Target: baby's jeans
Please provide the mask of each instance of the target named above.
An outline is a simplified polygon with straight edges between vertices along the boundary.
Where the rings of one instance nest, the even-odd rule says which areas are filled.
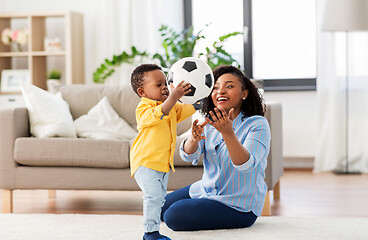
[[[169,173],[161,172],[157,171],[141,166],[135,171],[134,177],[137,183],[144,194],[143,203],[143,224],[145,232],[150,232],[159,231],[160,227],[160,222],[161,209],[163,206],[165,201],[165,197],[167,192],[167,188]]]

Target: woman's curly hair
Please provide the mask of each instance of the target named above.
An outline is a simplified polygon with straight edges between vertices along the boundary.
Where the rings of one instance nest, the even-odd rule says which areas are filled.
[[[217,82],[218,78],[224,74],[230,73],[238,78],[242,85],[242,90],[248,90],[248,95],[246,99],[242,101],[241,111],[244,115],[243,118],[248,117],[255,115],[259,115],[264,116],[265,111],[265,107],[264,100],[259,93],[257,87],[253,83],[242,71],[237,68],[233,66],[219,66],[213,70],[215,84]],[[203,105],[201,111],[206,117],[211,118],[209,112],[214,110],[215,106],[212,100],[211,93],[208,97],[204,99]]]

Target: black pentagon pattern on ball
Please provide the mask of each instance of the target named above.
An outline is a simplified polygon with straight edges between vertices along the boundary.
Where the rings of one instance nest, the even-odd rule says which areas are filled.
[[[169,72],[167,76],[167,83],[168,87],[172,82],[173,84],[174,73],[170,71]]]
[[[186,96],[194,96],[196,89],[195,87],[191,85],[190,90],[192,90],[188,93],[184,95]]]
[[[205,85],[209,87],[207,88],[211,88],[212,86],[212,79],[211,74],[207,74],[205,77]]]
[[[186,61],[183,66],[182,68],[189,72],[190,72],[197,69],[197,66],[195,62],[193,61]]]

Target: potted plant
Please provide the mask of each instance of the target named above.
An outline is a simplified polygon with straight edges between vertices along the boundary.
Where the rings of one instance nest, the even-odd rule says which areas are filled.
[[[49,72],[48,71],[47,78],[48,76],[47,82],[47,86],[48,90],[52,92],[54,88],[55,85],[60,85],[61,83],[61,71],[54,69]]]
[[[193,26],[180,32],[177,32],[173,29],[163,24],[159,30],[162,40],[162,49],[161,53],[148,53],[145,51],[140,51],[133,45],[131,49],[131,53],[124,51],[119,55],[113,55],[112,59],[105,59],[103,63],[97,68],[93,74],[93,80],[97,83],[104,83],[106,79],[115,72],[115,68],[121,65],[122,63],[135,64],[141,63],[145,59],[155,60],[159,62],[164,71],[167,72],[171,65],[180,59],[186,57],[198,57],[205,58],[210,67],[213,68],[220,65],[235,65],[236,67],[240,67],[239,63],[224,49],[223,45],[225,40],[231,37],[242,34],[242,32],[234,32],[221,36],[209,46],[206,48],[205,52],[198,53],[196,56],[194,53],[194,49],[198,40],[206,38],[202,34],[203,29],[197,33],[193,33]]]

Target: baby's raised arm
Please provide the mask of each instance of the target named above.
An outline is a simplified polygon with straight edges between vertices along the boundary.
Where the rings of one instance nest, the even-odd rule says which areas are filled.
[[[162,110],[163,114],[168,115],[170,111],[179,99],[183,96],[191,91],[190,88],[191,85],[182,81],[175,87],[174,88],[172,84],[169,86],[171,89],[169,97],[166,99],[162,105]]]

